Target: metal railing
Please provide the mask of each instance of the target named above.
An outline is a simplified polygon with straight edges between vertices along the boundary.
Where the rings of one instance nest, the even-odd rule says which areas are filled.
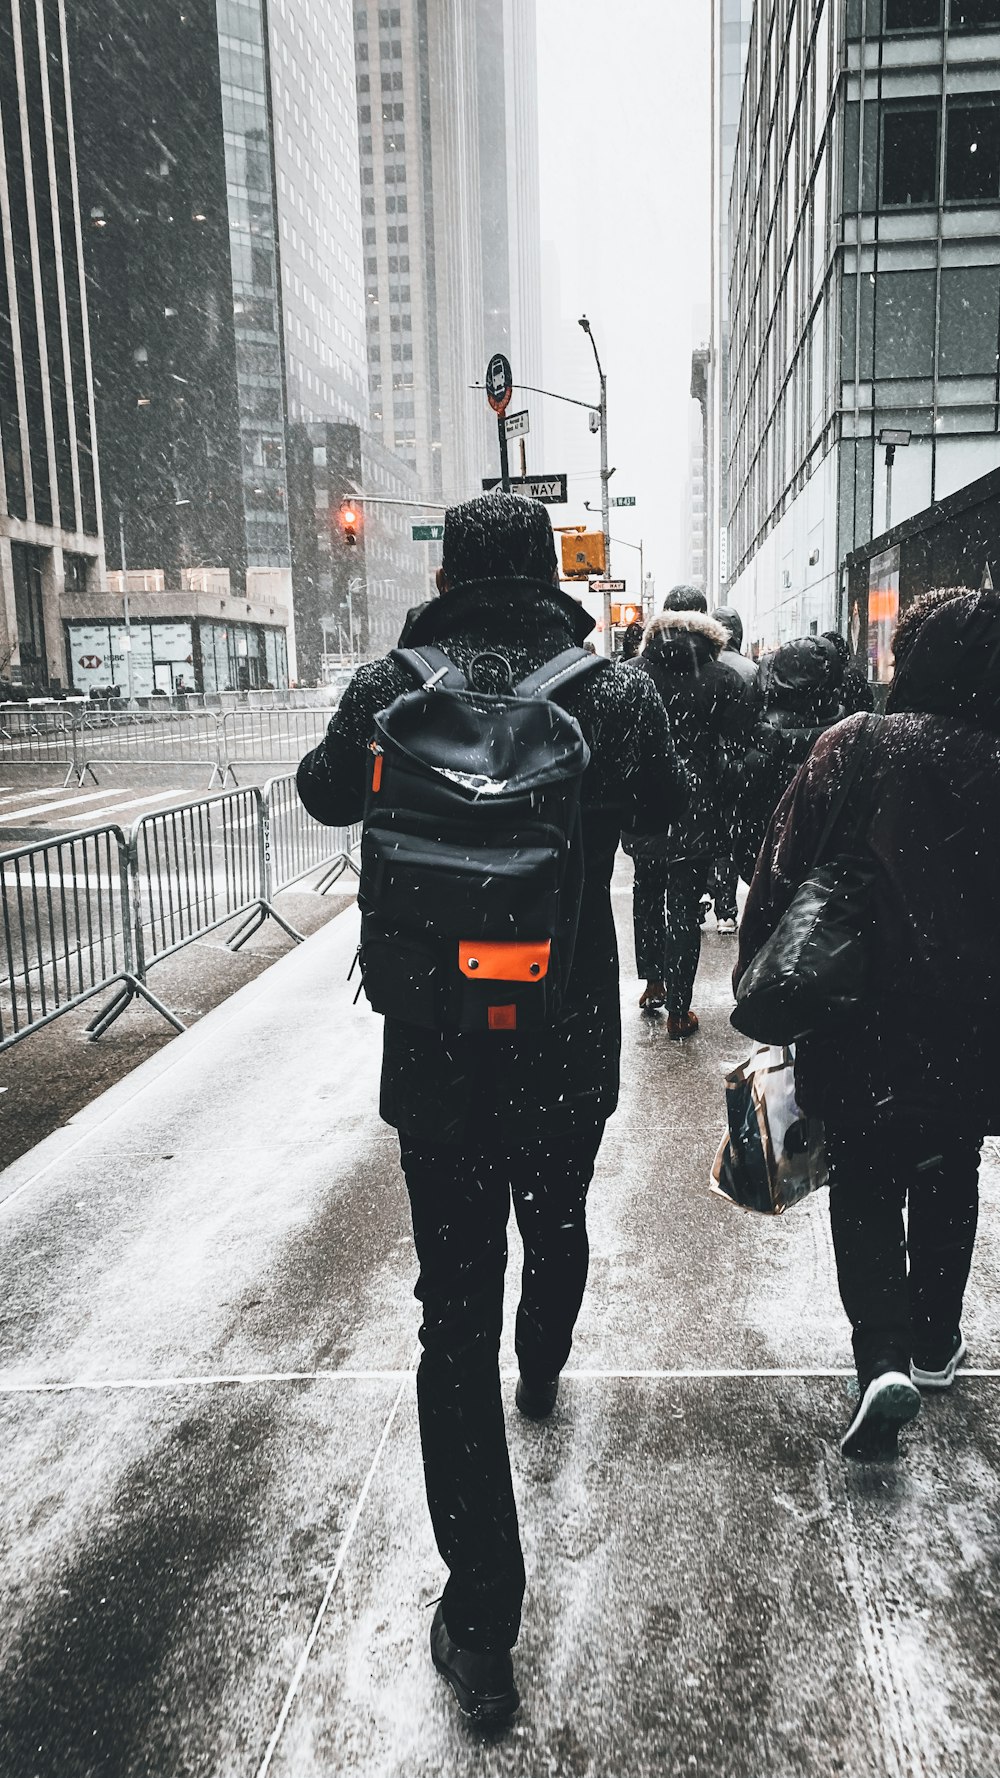
[[[97,1037],[138,994],[181,1031],[181,1023],[146,987],[136,962],[129,877],[129,846],[121,827],[106,824],[41,846],[23,846],[0,856],[0,917],[3,923],[0,956],[0,1051],[99,993],[114,989],[113,1001],[87,1027]]]
[[[119,702],[58,703],[43,709],[28,704],[0,704],[0,764],[65,769],[64,784],[99,783],[98,766],[203,767],[209,769],[208,789],[236,782],[236,764],[282,764],[296,761],[322,738],[338,701],[332,692],[328,702],[306,704],[232,704],[233,699],[264,698],[278,694],[251,694],[193,694],[176,699],[140,699],[134,708]]]
[[[129,833],[111,823],[43,844],[23,846],[0,855],[0,1051],[92,997],[110,990],[112,997],[87,1025],[87,1034],[98,1039],[138,995],[181,1032],[184,1024],[148,987],[147,972],[155,965],[219,927],[238,921],[226,944],[235,952],[270,917],[297,943],[304,938],[274,907],[273,896],[317,872],[321,894],[347,869],[358,871],[350,849],[359,842],[360,829],[331,829],[314,822],[294,799],[294,777],[271,780],[264,792],[254,786],[220,793],[139,817]]]
[[[323,826],[308,815],[297,795],[295,775],[268,780],[263,792],[263,823],[265,858],[269,872],[270,894],[276,894],[320,870],[324,874],[314,888],[322,895],[348,870],[360,874],[353,852],[360,843],[361,824],[349,829],[331,829]],[[337,836],[338,849],[331,855],[331,834]]]

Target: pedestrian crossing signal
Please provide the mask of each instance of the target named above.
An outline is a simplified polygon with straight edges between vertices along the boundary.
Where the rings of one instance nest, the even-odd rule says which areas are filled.
[[[340,521],[344,543],[349,546],[356,546],[358,541],[358,515],[351,505],[347,504],[340,510]]]
[[[603,533],[571,533],[562,534],[561,545],[563,579],[587,579],[594,575],[604,574],[605,566],[605,545]]]
[[[613,627],[627,627],[638,622],[642,622],[643,615],[641,607],[632,603],[611,604],[611,621]]]

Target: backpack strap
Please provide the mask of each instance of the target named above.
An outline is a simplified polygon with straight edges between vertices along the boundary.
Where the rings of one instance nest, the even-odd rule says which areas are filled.
[[[603,657],[599,657],[582,648],[574,647],[561,653],[530,674],[515,687],[515,694],[522,698],[550,698],[557,701],[566,689],[590,672],[607,667],[610,663]]]
[[[398,648],[392,651],[389,658],[409,673],[419,686],[431,689],[468,690],[468,679],[444,651],[431,645],[412,648]]]

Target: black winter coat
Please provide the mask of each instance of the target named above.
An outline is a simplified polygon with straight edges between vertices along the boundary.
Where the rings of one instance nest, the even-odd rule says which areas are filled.
[[[579,720],[592,754],[582,791],[585,880],[574,966],[564,1016],[559,1024],[538,1035],[436,1034],[386,1018],[381,1113],[408,1144],[464,1144],[501,1133],[511,1142],[563,1135],[607,1119],[617,1104],[620,1037],[617,948],[609,889],[623,821],[643,831],[663,829],[678,816],[688,791],[660,701],[644,678],[607,667],[567,691],[565,705]],[[482,651],[497,650],[509,661],[515,681],[584,638],[592,626],[578,603],[554,589],[499,584],[449,592],[408,618],[407,645],[439,643],[464,671]],[[297,782],[301,799],[312,816],[332,826],[360,820],[365,798],[367,754],[376,714],[413,685],[404,670],[386,658],[359,668],[329,726],[326,738],[300,764]]]
[[[722,665],[720,655],[729,635],[712,619],[698,612],[670,612],[655,618],[646,633],[642,654],[622,671],[648,677],[658,691],[668,715],[673,741],[688,773],[692,793],[686,809],[665,834],[641,838],[625,833],[625,849],[633,855],[664,859],[713,858],[727,853],[730,844],[731,774],[733,763],[742,759],[752,733],[755,709],[751,692],[738,675]]]
[[[742,880],[750,882],[768,826],[781,798],[822,733],[844,718],[845,710],[839,688],[841,670],[830,645],[810,637],[789,642],[760,662],[756,699],[758,719],[740,776],[733,829],[733,858]]]
[[[862,1013],[838,1035],[803,1039],[797,1047],[797,1085],[802,1109],[839,1122],[868,1123],[889,1109],[924,1117],[938,1115],[976,1135],[1000,1130],[1000,843],[1000,597],[980,593],[943,606],[926,620],[891,689],[888,715],[878,723],[869,771],[873,797],[865,842],[876,866],[870,1000]],[[768,833],[744,914],[736,980],[773,930],[812,865],[821,831],[864,720],[857,715],[824,734],[779,806]]]

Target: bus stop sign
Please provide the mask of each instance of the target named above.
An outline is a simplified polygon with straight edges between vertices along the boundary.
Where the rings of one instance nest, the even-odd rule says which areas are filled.
[[[512,391],[512,372],[510,364],[503,354],[494,354],[487,367],[485,381],[488,402],[498,416],[503,416],[511,399]]]

